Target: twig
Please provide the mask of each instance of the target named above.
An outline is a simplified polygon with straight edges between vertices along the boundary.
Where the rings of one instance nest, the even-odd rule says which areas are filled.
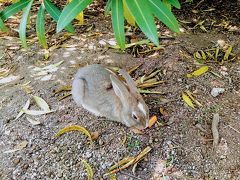
[[[219,114],[217,113],[215,114],[214,114],[212,122],[212,127],[213,141],[213,146],[214,148],[218,145],[219,141],[219,136],[218,127],[219,121],[220,117],[219,119]]]
[[[236,129],[229,125],[225,126],[224,128],[228,127],[235,131],[236,132],[240,134],[240,131],[236,130]]]

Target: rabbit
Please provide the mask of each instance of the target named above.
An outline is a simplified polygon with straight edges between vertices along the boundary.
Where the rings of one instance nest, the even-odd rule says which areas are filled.
[[[125,79],[126,83],[120,80],[117,75],[112,72],[99,64],[93,64],[80,68],[76,74],[73,81],[72,86],[72,95],[74,100],[78,106],[81,106],[97,116],[105,117],[110,120],[119,122],[129,127],[136,128],[140,130],[144,129],[148,126],[149,114],[149,110],[142,97],[138,91],[134,81],[127,72],[122,69],[118,71]]]

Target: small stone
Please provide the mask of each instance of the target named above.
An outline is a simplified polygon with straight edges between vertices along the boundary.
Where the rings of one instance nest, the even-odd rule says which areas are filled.
[[[104,143],[100,138],[98,142],[100,144],[98,145],[103,145]]]
[[[211,95],[214,97],[216,97],[220,94],[224,92],[226,90],[223,88],[213,88],[211,91]]]
[[[90,152],[86,152],[86,157],[88,160],[91,156],[92,158],[92,153]]]
[[[13,164],[16,166],[20,161],[20,158],[17,158],[13,160]]]
[[[29,166],[29,164],[24,164],[23,167],[23,169],[27,169]]]

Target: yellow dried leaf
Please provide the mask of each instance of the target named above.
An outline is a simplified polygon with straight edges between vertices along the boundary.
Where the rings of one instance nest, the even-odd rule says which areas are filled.
[[[87,131],[84,127],[77,125],[71,125],[69,126],[68,126],[59,130],[56,135],[58,137],[67,132],[72,131],[79,131],[86,135],[91,142],[92,140],[92,139],[91,135],[88,130]]]
[[[208,69],[208,66],[203,66],[198,69],[189,74],[187,74],[187,77],[190,78],[202,75],[203,74],[208,71],[209,67]]]
[[[117,163],[109,168],[109,171],[111,171],[115,169],[120,167],[121,166],[130,162],[130,161],[134,160],[134,157],[127,157],[121,160]]]
[[[134,164],[140,161],[146,154],[150,152],[152,148],[148,146],[141,152],[139,153],[141,154],[137,155],[137,157],[135,159]]]
[[[110,172],[109,172],[104,175],[114,174],[124,169],[128,168],[128,167],[137,163],[149,152],[151,151],[151,147],[148,146],[135,157],[128,157],[123,159],[109,169]]]
[[[111,174],[109,178],[111,179],[109,180],[117,180],[116,175],[117,174]]]
[[[63,86],[58,89],[54,92],[54,95],[64,91],[71,91],[72,87],[70,85],[66,85],[64,86]]]
[[[140,67],[143,63],[142,63],[138,65],[133,67],[132,68],[128,70],[128,73],[129,75]]]
[[[156,85],[166,82],[164,81],[156,81],[158,82],[146,83],[145,83],[137,85],[138,88],[142,88],[142,89],[151,87],[155,87]]]
[[[187,105],[193,108],[195,108],[193,103],[192,102],[192,101],[189,96],[188,96],[184,93],[182,93],[182,98]]]
[[[230,54],[232,50],[232,46],[229,46],[229,47],[226,51],[223,59],[224,61],[228,60]]]
[[[192,94],[188,89],[187,91],[185,91],[188,96],[190,97],[193,102],[199,106],[202,106],[202,104],[195,99]]]
[[[131,13],[128,7],[127,8],[126,0],[123,0],[123,8],[124,16],[126,20],[130,25],[135,27],[136,26],[135,19]]]
[[[87,173],[88,179],[88,180],[92,180],[93,178],[93,171],[91,167],[88,163],[87,161],[83,160],[82,161],[83,165]]]
[[[157,120],[157,116],[155,115],[154,115],[149,119],[148,126],[150,128],[155,124]]]

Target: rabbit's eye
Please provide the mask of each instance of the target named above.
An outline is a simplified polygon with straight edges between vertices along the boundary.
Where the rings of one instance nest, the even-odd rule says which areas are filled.
[[[132,116],[136,121],[138,119],[136,115],[134,114],[132,114]]]

